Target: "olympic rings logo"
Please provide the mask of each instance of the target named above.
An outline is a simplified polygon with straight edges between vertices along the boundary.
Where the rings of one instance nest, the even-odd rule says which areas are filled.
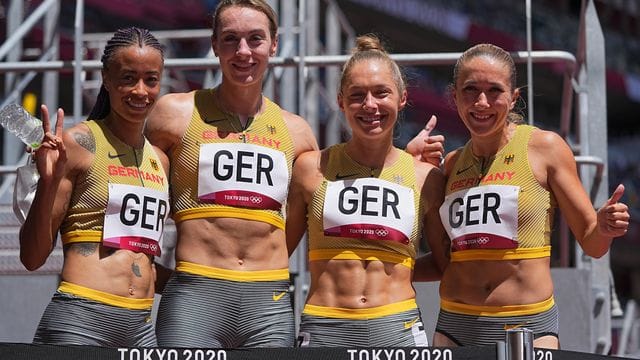
[[[250,199],[251,202],[255,204],[258,204],[262,202],[262,198],[258,196],[251,196]]]
[[[388,231],[386,229],[380,228],[381,229],[376,229],[375,232],[376,236],[380,237],[384,237],[388,235]]]
[[[158,247],[157,244],[154,243],[150,245],[150,250],[154,252],[156,251]]]
[[[484,245],[486,244],[491,240],[487,237],[480,237],[477,239],[477,243],[481,245]]]

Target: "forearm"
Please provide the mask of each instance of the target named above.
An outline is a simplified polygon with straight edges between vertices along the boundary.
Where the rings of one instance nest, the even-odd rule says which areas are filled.
[[[599,258],[606,254],[609,249],[613,239],[614,238],[606,235],[607,234],[602,234],[597,223],[595,223],[591,226],[590,226],[583,239],[580,243],[582,248],[585,253],[590,256],[595,258]]]
[[[160,264],[156,262],[155,265],[156,273],[155,288],[155,292],[161,295],[163,291],[166,284],[173,272],[173,270],[167,268]]]
[[[20,259],[24,266],[29,270],[35,270],[42,266],[53,249],[54,243],[57,236],[58,227],[54,224],[53,209],[58,189],[59,181],[54,181],[48,182],[41,179],[38,183],[38,187],[28,215],[20,230]]]
[[[442,278],[442,273],[439,267],[436,263],[431,251],[422,256],[417,259],[414,268],[413,277],[412,281],[438,281]]]

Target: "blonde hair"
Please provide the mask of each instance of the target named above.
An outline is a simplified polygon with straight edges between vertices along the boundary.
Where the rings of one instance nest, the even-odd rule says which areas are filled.
[[[340,81],[339,92],[341,93],[346,85],[355,64],[361,61],[378,60],[388,65],[395,83],[400,94],[406,90],[406,80],[404,74],[398,65],[389,55],[379,39],[376,35],[370,34],[359,36],[356,40],[356,46],[352,50],[352,54],[343,67]]]

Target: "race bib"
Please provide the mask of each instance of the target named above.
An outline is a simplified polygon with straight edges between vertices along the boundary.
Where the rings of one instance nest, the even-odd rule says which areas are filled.
[[[286,158],[284,153],[262,146],[242,143],[226,144],[201,144],[199,159],[198,190],[198,197],[201,202],[240,207],[275,210],[280,210],[286,200],[289,178],[288,168]]]
[[[323,212],[324,235],[375,240],[388,240],[408,244],[413,230],[415,218],[414,194],[413,189],[376,178],[361,178],[359,179],[329,182],[327,186]]]
[[[162,239],[164,224],[169,212],[168,201],[168,193],[144,187],[120,184],[109,184],[109,198],[104,220],[103,245],[121,249],[126,249],[151,255],[157,256],[161,255],[160,244]]]
[[[450,238],[453,251],[472,249],[510,249],[518,247],[517,231],[518,225],[518,203],[519,187],[508,185],[489,185],[470,188],[452,193],[447,196],[439,210],[443,224]]]

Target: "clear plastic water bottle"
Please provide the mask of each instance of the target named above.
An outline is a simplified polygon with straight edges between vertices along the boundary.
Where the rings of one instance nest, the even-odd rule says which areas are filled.
[[[42,123],[39,119],[32,116],[28,111],[18,104],[11,103],[0,109],[0,125],[21,139],[24,143],[33,149],[37,149],[40,145],[44,135]]]

